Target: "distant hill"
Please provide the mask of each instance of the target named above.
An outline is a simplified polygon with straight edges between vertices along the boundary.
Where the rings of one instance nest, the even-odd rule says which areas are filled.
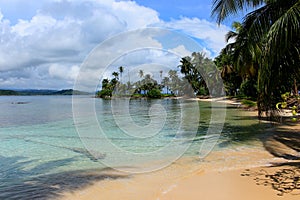
[[[0,95],[2,95],[3,97],[3,95],[7,96],[14,95],[19,95],[19,93],[13,90],[1,90],[0,88]]]
[[[52,95],[88,95],[89,93],[76,90],[70,89],[65,89],[67,90],[63,90],[57,91],[52,93]]]
[[[23,96],[28,95],[51,95],[58,90],[40,90],[30,89],[26,89],[24,90],[16,90],[19,94],[20,95],[25,95]]]
[[[0,88],[0,97],[1,95],[4,96],[10,95],[19,96],[23,96],[30,95],[28,96],[41,95],[89,95],[90,93],[85,92],[71,89],[57,90],[37,90],[33,89],[15,90],[1,90]]]

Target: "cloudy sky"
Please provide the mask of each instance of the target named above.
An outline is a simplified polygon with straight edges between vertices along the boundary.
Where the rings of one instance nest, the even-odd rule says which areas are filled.
[[[55,89],[72,88],[80,73],[82,79],[90,79],[91,74],[95,77],[105,76],[108,72],[104,70],[90,72],[83,77],[87,63],[96,62],[94,55],[98,55],[97,64],[100,68],[123,65],[129,73],[129,69],[138,70],[138,66],[142,66],[143,70],[151,72],[150,68],[158,72],[158,66],[165,68],[172,66],[176,68],[180,56],[188,55],[197,48],[191,48],[190,39],[198,44],[199,50],[203,50],[208,57],[214,58],[225,45],[224,36],[230,28],[230,24],[226,22],[218,26],[210,16],[211,0],[142,0],[130,1],[108,0],[0,0],[0,89],[18,89],[22,88],[41,89]],[[147,28],[158,28],[158,30],[148,32]],[[169,30],[164,33],[164,29]]]

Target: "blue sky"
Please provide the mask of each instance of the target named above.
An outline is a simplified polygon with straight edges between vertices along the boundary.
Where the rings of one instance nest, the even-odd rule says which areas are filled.
[[[157,11],[159,12],[159,14],[160,18],[166,21],[167,21],[173,18],[178,18],[179,16],[192,17],[190,18],[196,17],[202,19],[210,20],[210,18],[211,0],[190,0],[186,1],[182,0],[160,0],[162,1],[156,0],[137,0],[136,2],[142,5],[152,8]]]
[[[210,16],[211,0],[141,0],[131,1],[109,0],[17,0],[0,0],[0,88],[17,88],[52,89],[73,88],[75,82],[82,69],[83,63],[89,56],[91,51],[101,43],[119,34],[134,30],[150,27],[157,27],[176,31],[198,42],[204,52],[211,58],[215,57],[225,45],[224,36],[230,28],[230,21],[218,26]],[[174,51],[182,55],[188,55],[192,51],[183,44],[179,44],[175,47],[169,47],[170,39],[159,40],[153,36],[146,39],[139,35],[134,35],[135,39],[130,43],[122,42],[108,52],[104,52],[113,59],[113,54],[121,47],[127,48],[136,47],[132,43],[140,41],[147,42],[151,45],[160,48],[164,51]],[[175,67],[179,59],[167,54],[150,51],[139,52],[140,58],[130,59],[124,59],[124,66],[138,67],[137,61],[146,58],[151,63],[151,55],[156,62],[160,58],[162,63]],[[95,77],[100,77],[100,72],[93,72]],[[141,62],[145,69],[149,71],[145,63]],[[92,79],[88,75],[85,79]]]

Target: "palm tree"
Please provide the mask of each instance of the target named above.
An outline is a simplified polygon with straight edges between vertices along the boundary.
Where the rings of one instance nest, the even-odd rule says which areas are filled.
[[[112,72],[112,74],[114,77],[114,79],[118,80],[119,78],[119,73],[117,72]]]
[[[163,88],[164,87],[166,87],[166,91],[168,95],[169,92],[169,87],[170,81],[169,77],[164,77],[162,81]]]
[[[109,89],[109,80],[107,79],[103,79],[102,82],[102,89]]]
[[[161,70],[159,71],[160,77],[160,84],[162,82],[162,78],[163,70]]]
[[[204,67],[205,57],[204,53],[196,53],[194,52],[191,57],[188,56],[181,59],[181,65],[177,66],[180,68],[180,72],[184,74],[184,78],[188,81],[185,84],[184,89],[187,93],[186,94],[190,96],[195,94],[200,94],[200,92],[203,88],[207,89],[207,88],[204,75],[206,74],[205,71]],[[193,91],[192,93],[191,89],[192,87]]]
[[[241,23],[237,22],[233,22],[232,27],[236,31],[229,31],[225,37],[227,43],[230,39],[234,39],[235,41],[231,43],[228,44],[225,48],[223,53],[228,54],[232,56],[233,65],[236,71],[238,71],[243,79],[246,79],[250,77],[255,77],[257,73],[258,66],[256,57],[261,54],[257,48],[253,48],[252,42],[252,38],[248,35],[248,33],[244,31],[243,26]]]
[[[231,15],[235,15],[239,12],[246,9],[250,7],[255,8],[262,5],[265,1],[263,0],[213,0],[212,10],[211,14],[212,16],[217,18],[217,23],[219,24]]]
[[[255,9],[245,16],[242,25],[242,29],[236,39],[236,41],[243,42],[244,37],[248,39],[241,49],[236,49],[233,51],[244,51],[247,47],[251,60],[239,60],[244,62],[251,61],[258,64],[258,85],[259,93],[258,100],[259,116],[264,111],[268,114],[273,115],[274,105],[278,99],[275,97],[280,96],[281,90],[285,90],[293,85],[295,81],[288,77],[294,77],[299,69],[300,58],[299,54],[300,38],[300,0],[213,0],[212,16],[216,17],[218,23],[221,23],[224,19],[233,14],[236,14],[240,11],[248,7]]]
[[[124,71],[124,67],[122,66],[120,66],[119,69],[120,77],[120,81],[122,81],[122,75]]]
[[[239,74],[236,69],[233,65],[233,56],[232,54],[227,52],[225,47],[221,52],[219,56],[215,58],[214,62],[215,62],[216,65],[220,72],[221,77],[223,80],[223,81],[227,94],[233,96],[237,94],[238,89],[239,89],[242,82],[242,78]]]
[[[139,76],[141,79],[144,75],[144,74],[143,70],[139,70]]]

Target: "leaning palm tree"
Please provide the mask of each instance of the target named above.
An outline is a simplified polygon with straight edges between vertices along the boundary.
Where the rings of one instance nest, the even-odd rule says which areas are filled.
[[[232,59],[232,63],[234,67],[235,70],[240,74],[243,79],[246,79],[250,77],[255,77],[257,73],[258,64],[256,63],[258,62],[256,58],[260,53],[259,49],[253,47],[252,43],[252,39],[248,33],[244,31],[243,26],[241,23],[237,22],[233,22],[232,27],[236,31],[230,31],[226,34],[225,38],[226,42],[230,42],[228,41],[232,39],[235,41],[233,42],[228,44],[224,49],[222,53],[229,55]],[[229,70],[230,73],[230,67],[232,66],[226,66],[224,73]]]
[[[139,76],[141,79],[144,75],[144,71],[143,70],[139,70]]]

